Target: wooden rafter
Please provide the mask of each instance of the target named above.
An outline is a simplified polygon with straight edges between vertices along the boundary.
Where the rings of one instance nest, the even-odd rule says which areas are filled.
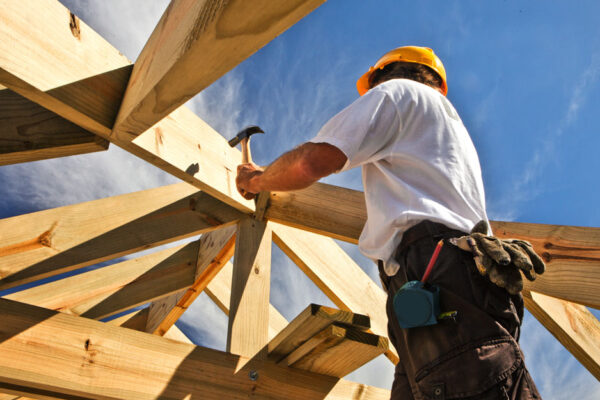
[[[12,164],[107,150],[109,145],[108,141],[85,130],[50,111],[8,89],[0,89],[0,165]]]
[[[360,398],[365,400],[388,399],[390,391],[350,382],[336,378],[282,366],[260,359],[246,360],[239,356],[199,347],[79,317],[64,314],[0,298],[0,317],[3,322],[0,339],[0,391],[34,396],[75,397],[125,399],[185,398],[228,399],[241,399],[249,396],[294,399],[339,399]],[[256,380],[249,379],[250,371],[255,371]],[[242,360],[245,365],[241,370],[235,370]]]
[[[194,264],[196,268],[193,284],[189,288],[154,302],[150,306],[146,332],[163,335],[168,331],[185,311],[220,271],[233,255],[234,249],[236,226],[230,226],[203,235],[199,241],[198,250]]]
[[[235,168],[241,161],[241,152],[229,146],[224,138],[183,105],[132,142],[110,135],[132,68],[130,62],[118,51],[83,22],[79,22],[76,36],[70,26],[73,17],[66,8],[56,0],[24,0],[17,3],[10,0],[0,0],[0,17],[3,22],[0,26],[0,83],[32,101],[93,133],[106,139],[163,170],[193,185],[215,197],[245,212],[251,212],[254,207],[253,203],[242,198],[235,188]],[[44,9],[43,13],[35,11]]]
[[[0,148],[0,164],[76,154],[108,144],[94,133],[203,190],[158,188],[159,198],[143,197],[140,210],[133,194],[1,220],[0,232],[9,232],[0,250],[0,290],[156,245],[235,223],[243,215],[255,207],[236,193],[234,180],[240,152],[227,146],[225,140],[181,104],[320,4],[324,0],[298,0],[281,3],[173,0],[134,66],[56,1],[25,0],[17,5],[9,0],[0,0],[0,82],[28,100],[0,86],[1,119],[0,140],[17,142],[15,149]],[[0,359],[0,389],[39,396],[75,396],[129,398],[134,388],[136,398],[198,393],[199,388],[207,388],[215,398],[233,397],[232,393],[300,398],[346,398],[360,394],[361,398],[384,398],[389,392],[313,376],[305,376],[264,362],[189,346],[191,353],[147,337],[130,338],[123,328],[99,327],[90,321],[0,299],[0,316],[7,327],[0,330],[0,349],[10,360]],[[93,276],[85,274],[13,295],[96,319],[168,294],[172,295],[148,308],[112,323],[164,334],[203,288],[227,311],[223,281],[232,281],[228,350],[252,358],[285,320],[268,304],[270,232],[265,223],[244,219],[237,234],[243,237],[233,274],[227,267],[210,283],[230,255],[231,246],[196,266],[198,242],[119,264],[131,268],[128,274],[111,275],[116,269],[103,269],[93,283],[99,293],[84,295],[81,287],[68,289],[64,285]],[[600,309],[599,276],[600,229],[494,222],[496,236],[528,239],[548,263],[548,272],[532,283],[526,282],[525,300],[528,309],[600,380],[600,324],[582,304]],[[267,219],[356,243],[366,217],[363,193],[320,183],[302,191],[271,194]],[[339,307],[360,312],[365,300],[355,298],[365,287],[350,289],[333,274],[329,265],[343,266],[355,279],[345,277],[349,282],[373,283],[331,240],[320,243],[311,233],[290,235],[283,226],[275,240]],[[47,117],[54,123],[31,144],[1,129],[21,124],[13,111],[17,107],[36,121],[35,129],[47,129]],[[132,382],[130,375],[146,377],[150,353],[171,360],[159,366],[164,374],[158,388],[150,382]],[[74,378],[66,382],[56,372],[48,355],[27,346],[57,336],[43,345],[53,348]],[[303,354],[335,336],[345,340],[358,335],[334,328],[319,333],[314,341],[295,350]],[[129,368],[119,382],[106,368],[112,357],[123,357]],[[267,380],[248,384],[237,374],[259,367],[267,372]],[[183,381],[199,379],[194,369],[210,370],[210,377],[191,389],[169,377],[172,372]],[[378,331],[382,329],[381,291],[369,291],[368,303],[381,312],[374,319]],[[168,272],[159,290],[149,288],[157,279],[143,280],[160,271]],[[47,295],[53,286],[66,295],[63,304]],[[93,335],[101,338],[100,351],[89,348]],[[96,384],[115,379],[121,386],[107,387]],[[96,355],[106,353],[106,365],[96,364]],[[321,259],[317,251],[326,252],[333,260]],[[114,275],[116,282],[100,280]],[[84,362],[74,349],[82,349]],[[228,207],[208,195],[215,197],[235,208]],[[44,9],[44,15],[30,11]],[[147,356],[147,365],[139,364]]]
[[[0,220],[0,230],[3,234],[3,242],[0,248],[0,289],[7,288],[148,248],[212,230],[222,225],[233,224],[240,218],[240,213],[189,185],[183,183],[48,210]]]
[[[189,288],[194,284],[195,263],[198,252],[199,243],[197,241],[185,245],[181,245],[149,254],[138,258],[125,261],[10,294],[4,297],[9,299],[50,309],[94,319],[101,319]]]
[[[320,5],[325,0],[301,0],[274,2],[269,0],[239,1],[232,2],[218,1],[172,0],[154,30],[136,62],[115,125],[114,134],[120,141],[132,140],[192,97]]]
[[[387,337],[387,317],[385,313],[386,294],[372,280],[332,239],[308,232],[273,223],[274,241],[299,267],[328,297],[340,309],[370,316],[371,322],[371,331],[380,336]],[[386,354],[393,363],[398,363],[398,356],[394,348],[390,347]]]
[[[597,289],[600,285],[600,228],[596,228],[490,221],[495,235],[502,238],[520,238],[531,241],[535,249],[544,259],[548,267],[546,273],[533,282],[525,281],[525,288],[549,295],[600,309],[600,293]],[[303,190],[294,192],[276,192],[271,194],[270,204],[265,218],[284,224],[351,242],[357,243],[360,232],[366,220],[366,211],[363,192],[319,183]]]
[[[516,237],[530,241],[547,264],[547,271],[533,282],[525,281],[525,288],[529,290],[599,309],[600,305],[600,243],[600,228],[565,226],[510,222],[491,222],[496,236],[503,237]]]
[[[584,306],[531,291],[524,291],[524,298],[525,304],[530,312],[546,327],[567,350],[573,354],[590,373],[600,380],[600,321]]]

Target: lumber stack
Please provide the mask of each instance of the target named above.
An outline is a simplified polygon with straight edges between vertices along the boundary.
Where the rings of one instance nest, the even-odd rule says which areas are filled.
[[[368,316],[363,315],[314,304],[311,304],[302,312],[268,344],[268,357],[279,364],[341,378],[385,352],[388,348],[388,339],[365,331],[370,328],[370,320]]]

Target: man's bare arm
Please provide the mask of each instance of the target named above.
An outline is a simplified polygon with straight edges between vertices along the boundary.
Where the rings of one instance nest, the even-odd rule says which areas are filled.
[[[263,171],[254,164],[243,164],[238,167],[238,175],[236,181],[240,193],[247,198],[252,198],[254,194],[264,191],[282,191],[297,190],[305,188],[322,178],[342,168],[347,158],[341,150],[334,146],[327,143],[312,143],[308,142],[284,154],[276,160]]]

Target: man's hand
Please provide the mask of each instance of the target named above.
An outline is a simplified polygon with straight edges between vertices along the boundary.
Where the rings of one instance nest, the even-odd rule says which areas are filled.
[[[480,274],[488,277],[495,285],[505,288],[510,294],[518,294],[523,288],[521,273],[531,282],[536,279],[536,275],[544,273],[545,265],[543,261],[535,252],[531,244],[527,241],[515,239],[501,239],[491,236],[487,236],[487,224],[483,221],[475,225],[470,235],[449,240],[462,249],[473,252],[476,265]]]
[[[238,165],[237,170],[236,185],[239,192],[244,198],[250,200],[254,198],[261,191],[257,186],[257,182],[256,177],[257,177],[263,174],[263,169],[255,164],[253,163],[247,163]]]

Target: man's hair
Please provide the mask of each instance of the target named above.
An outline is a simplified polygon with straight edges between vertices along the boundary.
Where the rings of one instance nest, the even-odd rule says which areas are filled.
[[[391,63],[382,68],[377,70],[372,73],[369,79],[369,84],[371,88],[390,79],[402,78],[409,79],[428,85],[436,89],[442,87],[442,78],[431,68],[425,65],[414,63],[400,61]]]

